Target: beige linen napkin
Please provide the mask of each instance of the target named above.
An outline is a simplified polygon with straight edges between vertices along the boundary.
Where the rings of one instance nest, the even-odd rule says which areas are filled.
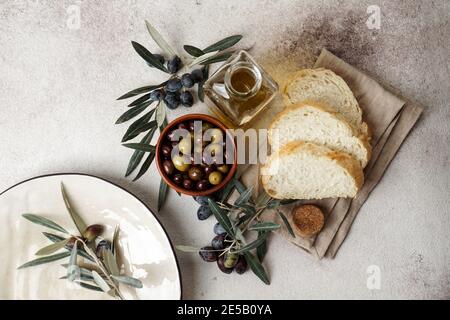
[[[389,164],[421,114],[422,109],[396,96],[384,88],[376,81],[362,72],[335,56],[324,48],[314,66],[330,69],[343,78],[351,88],[363,111],[363,117],[371,129],[372,137],[373,154],[371,160],[365,169],[365,182],[361,190],[354,199],[327,199],[312,201],[300,201],[294,204],[282,207],[281,210],[292,224],[291,211],[293,207],[301,203],[312,203],[321,207],[326,215],[326,221],[323,229],[315,238],[305,239],[300,237],[292,238],[289,234],[281,221],[278,222],[283,226],[280,230],[282,236],[320,259],[324,257],[333,258],[346,237],[359,210],[382,177]],[[246,168],[242,175],[243,182],[248,185],[254,185],[259,182],[259,169],[257,164]],[[268,217],[280,220],[277,215],[272,212],[267,214]],[[264,123],[271,116],[269,111],[265,116]]]

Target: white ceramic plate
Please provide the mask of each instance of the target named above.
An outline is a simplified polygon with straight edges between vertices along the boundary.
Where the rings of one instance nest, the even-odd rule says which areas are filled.
[[[51,243],[42,235],[43,231],[52,231],[23,219],[21,215],[25,213],[39,214],[56,222],[71,232],[77,232],[66,210],[60,191],[60,183],[63,182],[73,204],[87,224],[99,223],[105,226],[104,238],[111,240],[116,224],[120,226],[119,249],[121,253],[125,274],[138,278],[143,282],[144,287],[140,289],[129,289],[123,284],[120,288],[127,299],[181,299],[181,281],[177,261],[171,244],[164,230],[150,209],[129,192],[103,179],[83,174],[56,174],[33,178],[18,184],[0,194],[0,263],[1,267],[0,278],[0,299],[109,299],[108,295],[81,288],[77,285],[57,278],[65,275],[65,268],[60,265],[67,262],[68,258],[38,266],[17,270],[18,266],[35,258],[34,253],[40,248]]]

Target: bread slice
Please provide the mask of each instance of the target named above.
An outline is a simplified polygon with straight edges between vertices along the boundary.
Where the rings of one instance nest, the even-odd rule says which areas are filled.
[[[329,106],[337,112],[341,113],[344,117],[352,126],[365,135],[369,136],[367,124],[362,122],[362,112],[355,97],[345,81],[339,76],[330,70],[322,68],[316,69],[307,69],[301,70],[295,73],[288,82],[284,90],[285,101],[289,104],[294,104],[308,100],[312,100]]]
[[[363,171],[358,161],[351,156],[345,153],[337,151],[333,151],[329,148],[301,141],[294,141],[285,145],[280,149],[269,157],[267,163],[262,166],[261,171],[262,184],[266,192],[271,196],[278,199],[316,199],[340,197],[355,197],[363,182]]]
[[[329,109],[329,108],[316,102],[307,101],[302,103],[292,105],[288,107],[276,117],[270,126],[268,133],[268,138],[273,151],[277,150],[282,146],[289,142],[297,140],[301,140],[314,143],[325,146],[333,150],[342,151],[354,156],[360,163],[364,169],[371,155],[371,147],[366,139],[365,135],[360,135],[358,131],[351,126],[342,115]]]

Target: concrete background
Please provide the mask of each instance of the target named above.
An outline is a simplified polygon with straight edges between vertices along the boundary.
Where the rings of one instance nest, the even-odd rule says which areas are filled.
[[[348,237],[335,260],[316,261],[278,237],[273,237],[265,263],[273,283],[266,287],[252,273],[224,275],[212,264],[203,263],[196,255],[179,253],[185,298],[326,298],[418,298],[450,299],[450,196],[450,107],[449,69],[450,25],[450,1],[233,1],[188,0],[184,1],[92,1],[48,1],[36,0],[22,1],[2,0],[0,6],[0,190],[29,177],[54,172],[83,172],[101,176],[126,187],[156,209],[159,177],[154,166],[145,177],[135,183],[123,177],[131,151],[120,146],[120,140],[127,126],[114,126],[115,119],[125,110],[124,104],[113,100],[128,90],[160,80],[163,76],[147,66],[133,51],[129,40],[134,40],[156,49],[145,29],[144,19],[150,20],[178,50],[186,43],[202,47],[231,34],[243,33],[242,48],[252,47],[252,54],[276,75],[312,65],[320,49],[325,46],[339,56],[424,107],[424,114],[392,163],[381,182],[362,209]],[[175,244],[206,245],[212,237],[213,219],[197,222],[195,201],[171,193],[166,207],[159,216]],[[381,29],[369,30],[365,23],[369,15],[366,11],[369,5],[378,5],[381,10]],[[380,267],[381,289],[367,289],[368,268],[371,264]],[[71,17],[79,8],[81,16],[80,27],[73,29]],[[187,111],[181,108],[169,114],[171,119]],[[191,111],[204,112],[206,107],[198,104]]]

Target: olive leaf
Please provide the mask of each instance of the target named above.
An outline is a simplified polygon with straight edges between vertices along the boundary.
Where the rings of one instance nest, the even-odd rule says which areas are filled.
[[[90,290],[101,292],[103,292],[103,291],[100,287],[83,282],[75,282],[77,283],[83,288]]]
[[[108,293],[111,289],[110,287],[102,277],[94,270],[93,272],[92,270],[92,275],[95,283],[106,293]]]
[[[212,51],[214,52],[209,52],[204,54],[200,56],[195,58],[188,66],[190,68],[196,65],[200,64],[205,61],[219,54],[219,51]]]
[[[140,178],[147,172],[151,165],[155,157],[155,152],[150,152],[148,156],[142,165],[141,168],[136,176],[133,180],[133,181],[137,181]]]
[[[294,233],[292,228],[288,220],[285,216],[281,211],[277,209],[276,211],[283,221],[290,235],[294,238],[295,238],[295,233]]]
[[[131,107],[143,104],[145,102],[150,99],[150,93],[146,94],[145,94],[132,102],[127,106],[130,107]]]
[[[241,195],[246,189],[244,185],[239,180],[235,179],[234,183],[236,188]]]
[[[130,159],[125,176],[129,176],[137,167],[141,161],[145,153],[144,151],[139,150],[135,150]],[[154,130],[151,130],[144,136],[140,142],[142,144],[149,144],[153,138]]]
[[[69,252],[63,252],[57,254],[35,259],[24,264],[18,267],[17,269],[21,269],[29,267],[43,264],[59,260],[67,257],[71,255],[71,253]]]
[[[61,191],[64,202],[69,214],[81,235],[86,230],[87,226],[80,216],[74,209],[67,194],[63,183],[61,181]]]
[[[125,142],[134,138],[139,135],[142,131],[142,127],[146,124],[147,124],[156,110],[155,108],[154,108],[150,110],[150,111],[139,118],[132,123],[127,130],[124,135],[121,142]]]
[[[204,90],[203,86],[209,76],[209,65],[207,65],[202,68],[203,78],[198,84],[198,88],[197,93],[198,97],[201,102],[204,102]]]
[[[118,239],[120,231],[120,228],[118,224],[115,228],[112,241],[111,242],[111,251],[115,256],[116,254],[116,248],[118,244]]]
[[[166,118],[166,109],[163,104],[158,104],[158,105],[156,108],[156,112],[155,116],[156,122],[158,124],[159,128],[163,123]]]
[[[70,239],[71,238],[66,238],[68,239],[65,239],[47,246],[42,248],[35,253],[35,255],[39,256],[48,255],[53,253],[65,247],[65,246],[68,242]]]
[[[234,188],[235,188],[234,179],[232,179],[222,190],[220,194],[220,201],[221,203],[225,202],[230,195]]]
[[[181,245],[176,245],[175,248],[180,251],[185,252],[199,252],[200,250],[200,248],[195,247],[191,246]]]
[[[159,191],[158,200],[158,212],[160,211],[165,202],[165,200],[167,196],[168,188],[168,186],[163,179],[161,179]]]
[[[180,251],[185,252],[191,253],[194,252],[196,253],[201,251],[206,252],[221,252],[224,250],[207,250],[200,248],[192,246],[180,245],[176,245],[175,248]]]
[[[270,231],[275,230],[280,228],[280,225],[272,222],[261,222],[254,224],[248,228],[249,230],[264,231]]]
[[[103,260],[107,269],[111,274],[116,276],[119,275],[119,270],[118,268],[116,259],[112,253],[111,250],[104,250],[103,253]]]
[[[299,200],[293,199],[283,199],[285,200],[274,199],[272,198],[267,204],[267,208],[272,209],[278,208],[280,206],[287,205],[295,202]]]
[[[128,110],[124,113],[116,120],[115,124],[120,124],[125,122],[135,117],[143,112],[152,102],[153,101],[148,101],[143,104],[135,106]]]
[[[251,253],[247,251],[243,253],[244,256],[250,268],[254,273],[256,275],[266,284],[269,285],[270,281],[266,272],[260,261]]]
[[[184,45],[183,47],[185,51],[189,54],[194,57],[198,57],[204,54],[203,50],[200,49],[194,46],[188,45]]]
[[[134,41],[132,41],[132,45],[135,50],[147,63],[156,68],[166,73],[170,73],[169,72],[165,66],[149,51],[144,47],[138,43]]]
[[[73,281],[77,278],[78,278],[80,274],[80,270],[78,266],[77,265],[77,249],[78,241],[75,241],[74,245],[72,249],[67,270],[67,276],[69,281]]]
[[[79,281],[93,281],[92,271],[82,267],[79,267],[79,275],[78,279],[74,279],[74,280]],[[68,279],[70,278],[66,275],[59,278],[60,279]],[[67,268],[69,267],[68,265]]]
[[[165,40],[159,32],[146,20],[145,22],[146,24],[147,29],[149,33],[153,39],[161,49],[168,57],[172,57],[176,55],[176,53],[172,48]]]
[[[253,192],[254,186],[251,186],[244,191],[245,192],[240,193],[239,197],[235,200],[234,205],[237,206],[239,206],[248,203],[251,198]]]
[[[237,227],[234,228],[235,232],[235,239],[240,241],[243,245],[246,245],[246,240],[241,229]]]
[[[229,48],[237,43],[241,40],[243,36],[241,35],[234,35],[225,38],[203,49],[203,52],[207,53],[217,51],[221,51]]]
[[[120,282],[135,288],[143,288],[143,285],[141,281],[135,278],[127,276],[117,276],[113,275],[112,278]]]
[[[23,217],[28,220],[36,224],[38,224],[57,231],[68,234],[68,233],[64,228],[52,221],[48,219],[34,214],[26,213],[27,214],[22,214]]]
[[[131,97],[157,89],[163,86],[168,82],[166,81],[160,84],[146,86],[135,89],[128,92],[116,99],[118,100],[122,100],[127,99]]]
[[[143,117],[146,117],[143,121],[133,128],[130,127],[125,134],[121,142],[125,142],[132,139],[136,137],[140,134],[154,128],[157,125],[155,121],[146,122],[151,118],[152,113],[154,112],[154,109],[149,112],[150,116],[146,115]],[[131,131],[129,130],[132,129]]]
[[[238,249],[231,251],[234,253],[242,253],[247,252],[258,247],[259,246],[266,240],[267,236],[268,233],[262,233],[257,239],[250,243]]]
[[[55,243],[60,241],[64,240],[64,237],[63,237],[53,234],[45,232],[43,232],[44,236],[45,236],[51,241]],[[94,261],[92,257],[83,250],[81,249],[78,250],[78,255],[89,260],[93,262]],[[72,249],[71,245],[70,248],[66,243],[65,249],[71,251]]]
[[[267,193],[263,191],[264,192],[260,193],[255,202],[257,207],[266,207],[271,200],[273,200]]]
[[[154,152],[155,150],[155,146],[143,143],[125,143],[127,144],[122,144],[122,146],[133,149],[138,150],[145,152]]]
[[[202,65],[207,65],[224,61],[228,60],[232,55],[234,53],[230,52],[225,52],[227,53],[222,53],[215,56],[209,58],[200,63]]]
[[[228,235],[234,238],[235,234],[233,230],[232,224],[226,212],[218,206],[216,202],[209,198],[208,201],[209,206],[220,225],[224,228]]]
[[[260,261],[262,262],[263,261],[265,256],[267,252],[267,239],[265,239],[257,248],[257,256],[259,260]],[[264,236],[262,234],[266,232],[264,231],[258,231],[258,237]]]

